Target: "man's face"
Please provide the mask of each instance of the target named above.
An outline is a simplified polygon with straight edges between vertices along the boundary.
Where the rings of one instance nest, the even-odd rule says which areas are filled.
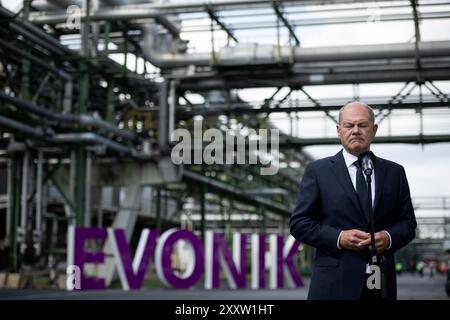
[[[356,156],[365,151],[368,151],[371,143],[377,131],[378,126],[371,122],[368,109],[363,104],[351,104],[344,108],[341,114],[341,121],[337,126],[337,133],[344,148],[350,153]]]

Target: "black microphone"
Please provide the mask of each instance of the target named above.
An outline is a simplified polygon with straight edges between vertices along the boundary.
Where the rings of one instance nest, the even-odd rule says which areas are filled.
[[[362,170],[365,174],[366,176],[370,176],[372,175],[376,158],[374,154],[370,151],[366,151],[366,152],[361,153],[358,158],[358,160],[361,166]]]

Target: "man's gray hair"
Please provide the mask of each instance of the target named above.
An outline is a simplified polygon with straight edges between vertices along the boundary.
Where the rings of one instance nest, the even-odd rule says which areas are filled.
[[[368,105],[362,102],[358,101],[351,101],[343,106],[339,111],[338,119],[338,123],[341,123],[342,115],[343,110],[348,106],[353,104],[357,104],[365,106],[367,108],[369,115],[369,119],[371,123],[374,123],[375,121],[375,115],[373,109]]]

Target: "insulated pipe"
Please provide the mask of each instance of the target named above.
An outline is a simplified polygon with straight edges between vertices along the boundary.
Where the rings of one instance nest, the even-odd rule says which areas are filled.
[[[52,5],[60,7],[65,8],[71,5],[74,5],[81,6],[84,0],[48,0],[47,2]]]
[[[4,117],[0,115],[0,125],[4,126],[10,129],[16,130],[37,138],[44,138],[45,134],[42,128],[37,128],[26,125],[21,122],[5,117]]]
[[[46,134],[42,128],[36,128],[6,117],[0,116],[0,125],[8,128],[22,132],[36,138],[44,139],[50,142],[59,143],[84,142],[104,145],[113,150],[133,157],[139,160],[152,160],[152,155],[143,154],[132,148],[123,145],[119,143],[90,132],[82,133],[52,134]]]
[[[123,154],[132,155],[134,150],[114,141],[105,138],[94,133],[87,132],[85,133],[72,133],[56,134],[48,140],[59,143],[66,143],[83,142],[101,144],[106,146],[111,149]]]
[[[73,81],[69,80],[71,81],[66,81],[64,85],[64,89],[63,106],[63,112],[68,113],[72,112],[72,101],[73,85]]]
[[[206,66],[210,65],[211,57],[210,53],[184,54],[162,53],[156,50],[156,45],[154,44],[154,40],[157,35],[158,30],[156,25],[152,24],[146,24],[142,26],[143,34],[143,42],[142,46],[143,52],[144,57],[150,61],[154,65],[160,68],[166,68],[185,67],[189,65],[202,66]]]
[[[111,7],[107,8],[103,7],[96,10],[91,10],[89,17],[90,21],[121,20],[144,19],[153,18],[161,25],[165,27],[172,35],[178,38],[180,34],[180,30],[162,13],[153,9],[135,8]],[[65,23],[70,16],[65,12],[60,12],[56,14],[49,14],[44,12],[31,15],[29,20],[35,24],[39,25],[50,24],[52,25],[60,23]],[[82,23],[86,18],[86,11],[82,9],[79,18]]]
[[[39,11],[48,11],[65,9],[72,5],[75,5],[81,7],[84,0],[33,0],[32,4],[33,8],[34,8]]]
[[[49,1],[45,0],[34,0],[33,2],[33,6],[36,10],[41,11],[48,11],[60,9],[61,8],[57,6]]]
[[[308,48],[296,47],[281,47],[279,52],[277,46],[267,46],[254,44],[250,46],[246,45],[245,50],[238,50],[242,48],[239,44],[233,48],[226,48],[216,53],[216,60],[215,64],[220,65],[276,64],[277,63],[337,61],[401,58],[410,58],[415,56],[415,45],[410,43],[402,43],[400,44],[388,44],[341,46],[329,47]],[[151,63],[158,67],[163,68],[185,67],[189,65],[202,66],[207,66],[211,64],[211,56],[209,53],[189,54],[174,54],[157,52],[154,40],[157,35],[157,29],[155,25],[149,24],[142,26],[143,34],[143,54]],[[419,53],[421,57],[450,56],[450,41],[436,41],[434,42],[421,42]]]
[[[0,91],[0,100],[6,101],[23,110],[46,117],[53,120],[65,122],[76,122],[81,124],[85,126],[91,126],[106,130],[113,133],[117,136],[131,140],[138,139],[134,133],[124,130],[120,129],[113,125],[107,122],[95,117],[86,115],[81,115],[63,114],[54,112],[50,110],[39,107],[29,102],[29,101],[10,96]]]
[[[300,87],[300,86],[356,83],[371,83],[392,82],[415,81],[417,74],[417,70],[393,70],[391,71],[375,71],[367,72],[367,71],[339,73],[326,73],[301,75],[294,75],[288,78],[277,75],[270,79],[258,78],[243,78],[239,80],[233,80],[226,81],[222,79],[211,78],[197,79],[194,81],[182,81],[178,87],[181,91],[190,90],[202,91],[203,90],[242,88],[268,87],[279,86]],[[431,80],[450,80],[450,72],[447,67],[446,69],[424,69],[421,73],[424,78]]]
[[[365,45],[343,46],[338,46],[318,48],[308,48],[294,47],[293,58],[295,62],[313,62],[332,61],[355,60],[381,59],[386,58],[408,58],[415,57],[415,43],[401,43],[397,44],[385,44]],[[450,41],[434,41],[432,42],[421,42],[419,52],[421,57],[450,56]],[[289,48],[284,47],[282,53],[286,57],[289,53]]]
[[[355,60],[415,57],[415,51],[414,44],[408,43],[392,44],[325,47],[314,48],[290,47],[286,46],[281,47],[279,51],[277,46],[267,46],[255,45],[243,55],[241,50],[238,58],[235,52],[241,47],[236,45],[235,49],[227,49],[217,53],[217,59],[216,64],[221,65],[260,64],[287,62],[309,62]],[[144,56],[156,66],[162,68],[185,67],[189,65],[206,66],[211,65],[211,57],[209,53],[193,54],[182,54],[162,53],[157,51],[154,45],[154,39],[157,35],[157,29],[155,25],[147,24],[142,27],[144,36],[143,42]],[[157,18],[164,19],[162,14],[163,8],[136,6],[104,8],[99,11],[94,11],[90,17],[92,21],[98,20],[119,19]],[[450,55],[450,41],[437,41],[435,42],[421,42],[420,51],[420,56],[425,57]],[[66,14],[36,16],[29,18],[36,23],[51,23],[64,22],[67,18]],[[241,0],[235,3],[243,3]]]
[[[206,1],[200,0],[202,1],[186,1],[175,3],[169,3],[163,2],[147,4],[129,4],[121,6],[122,9],[135,9],[146,10],[148,9],[157,10],[164,14],[177,14],[197,12],[204,12],[205,8],[205,4],[211,3],[214,9],[219,11],[226,10],[245,9],[247,10],[251,8],[271,8],[273,0],[224,0]],[[283,0],[283,4],[306,5],[311,5],[315,4],[320,5],[327,4],[333,4],[354,3],[354,0]],[[359,2],[372,2],[375,0],[359,0]],[[114,3],[115,5],[117,1],[115,0]],[[108,0],[106,2],[112,2]]]
[[[82,1],[78,0],[34,0],[33,3],[33,7],[37,9],[39,11],[46,11],[57,10],[62,8],[66,8],[71,5],[76,5],[80,7],[82,6]],[[119,5],[126,4],[128,0],[101,0],[101,2],[106,4],[109,5]]]

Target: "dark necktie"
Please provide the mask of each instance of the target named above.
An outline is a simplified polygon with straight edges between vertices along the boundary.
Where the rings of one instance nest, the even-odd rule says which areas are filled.
[[[356,181],[356,189],[361,206],[365,215],[368,216],[369,214],[368,195],[367,184],[365,179],[363,175],[362,169],[360,164],[357,160],[353,163],[355,164],[357,168]]]

